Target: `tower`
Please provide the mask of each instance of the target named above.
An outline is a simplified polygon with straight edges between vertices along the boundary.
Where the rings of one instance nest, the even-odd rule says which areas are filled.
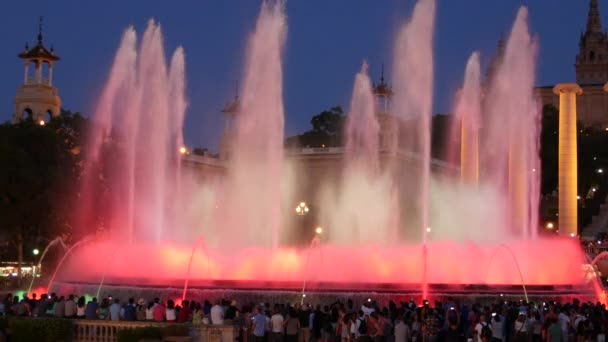
[[[377,101],[376,106],[378,121],[380,128],[380,142],[379,146],[381,150],[393,152],[396,151],[398,140],[397,136],[398,128],[395,116],[390,115],[390,105],[393,94],[391,86],[385,81],[384,74],[384,65],[382,65],[380,81],[379,83],[373,85],[373,91]]]
[[[42,24],[42,18],[40,18],[39,31],[36,45],[30,49],[28,43],[26,42],[24,51],[17,56],[24,61],[25,72],[23,85],[19,86],[14,103],[15,105],[13,117],[13,122],[19,122],[26,119],[31,119],[37,122],[44,122],[48,121],[53,117],[60,116],[61,101],[58,95],[58,89],[53,86],[52,81],[54,65],[60,58],[54,52],[53,48],[48,49],[43,45]]]
[[[608,37],[606,33],[602,31],[599,9],[598,0],[590,0],[586,31],[581,35],[579,43],[579,52],[576,58],[576,75],[577,83],[581,85],[602,85],[608,81]]]
[[[220,145],[220,149],[219,153],[222,160],[228,160],[232,153],[232,149],[236,133],[236,123],[237,117],[240,111],[240,101],[238,91],[238,85],[237,83],[235,96],[233,101],[225,106],[221,111],[224,113],[225,119],[225,126],[224,131],[221,138]]]

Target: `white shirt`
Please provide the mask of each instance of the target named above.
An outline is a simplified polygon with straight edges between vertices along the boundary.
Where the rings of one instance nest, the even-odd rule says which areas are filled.
[[[282,333],[283,331],[283,324],[284,320],[282,315],[277,313],[273,315],[272,314],[270,321],[271,327],[271,331],[274,333]]]
[[[174,321],[178,318],[176,318],[176,314],[175,309],[171,309],[167,308],[165,314],[167,322],[168,321]]]
[[[477,324],[475,327],[475,331],[477,334],[476,341],[478,342],[482,342],[482,337],[481,335],[483,327],[489,324],[486,322],[479,322],[481,323],[477,323]]]
[[[146,320],[154,320],[154,314],[153,316],[154,310],[154,306],[150,308],[146,308],[145,312],[146,318]]]
[[[210,313],[211,319],[211,323],[214,325],[223,325],[224,323],[224,315],[223,308],[219,305],[215,304],[211,309]]]
[[[409,327],[402,321],[397,321],[394,328],[395,342],[405,342],[408,340],[409,332]]]

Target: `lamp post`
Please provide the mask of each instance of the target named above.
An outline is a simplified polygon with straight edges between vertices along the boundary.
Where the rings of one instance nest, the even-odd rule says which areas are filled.
[[[309,209],[307,206],[306,202],[301,201],[299,204],[295,209],[297,215],[302,216],[306,215],[309,211]]]
[[[306,223],[305,217],[309,212],[310,210],[306,202],[302,201],[295,207],[296,214],[300,217],[299,222],[300,228],[299,226],[298,231],[303,232],[305,229],[305,221]]]

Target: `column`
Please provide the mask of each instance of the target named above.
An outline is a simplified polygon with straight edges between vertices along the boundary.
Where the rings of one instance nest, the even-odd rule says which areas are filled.
[[[28,60],[26,60],[25,65],[24,81],[24,85],[26,85],[28,83],[29,67],[30,61]]]
[[[53,64],[51,63],[49,63],[49,73],[48,77],[49,85],[52,86],[53,70]]]
[[[42,62],[40,61],[36,61],[36,83],[40,84],[42,80]]]
[[[582,89],[576,84],[558,84],[553,89],[554,93],[559,96],[559,127],[558,162],[558,202],[559,222],[558,226],[560,235],[573,237],[578,235],[577,204],[577,132],[576,127],[577,115],[576,96],[582,94]]]

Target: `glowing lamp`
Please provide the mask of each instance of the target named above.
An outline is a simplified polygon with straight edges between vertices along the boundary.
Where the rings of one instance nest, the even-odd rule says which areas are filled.
[[[546,225],[547,230],[548,229],[552,229],[554,228],[554,224],[552,222],[548,222]]]
[[[306,205],[306,203],[304,202],[300,202],[299,206],[301,207],[305,207]]]
[[[431,232],[431,227],[427,227],[426,230],[427,233]]]
[[[323,230],[322,227],[319,226],[315,228],[315,233],[319,235],[322,234]]]
[[[598,168],[600,169],[597,169],[597,173],[602,174],[603,173],[603,169],[602,168]]]
[[[40,126],[45,126],[45,121],[44,120],[40,120],[39,123]]]
[[[305,298],[306,296],[305,292],[304,294],[303,292],[302,297]]]
[[[596,188],[592,188],[591,190],[592,192],[596,192]]]
[[[570,236],[571,237],[573,238],[577,235],[575,233],[571,233]]]
[[[187,151],[186,147],[181,146],[179,150],[180,154],[184,155],[188,152]]]
[[[36,247],[35,250],[34,248],[32,252],[33,254],[34,255],[38,255],[39,253],[39,251]]]
[[[300,206],[297,206],[299,207],[295,207],[297,208],[295,209],[297,213],[300,213],[302,210]]]
[[[580,200],[581,196],[580,198],[580,195],[577,195],[577,200]]]

